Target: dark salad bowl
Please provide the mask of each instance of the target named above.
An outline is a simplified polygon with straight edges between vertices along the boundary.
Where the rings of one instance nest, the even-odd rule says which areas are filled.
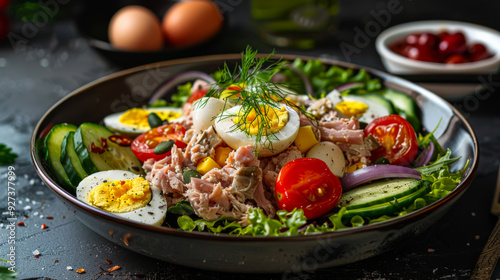
[[[33,133],[31,141],[31,156],[38,174],[65,205],[82,223],[109,240],[141,254],[175,264],[216,271],[261,273],[282,272],[292,274],[298,271],[335,266],[351,263],[377,255],[392,249],[427,229],[445,214],[462,195],[470,184],[478,166],[478,144],[472,129],[463,116],[448,103],[432,93],[410,82],[372,69],[366,69],[371,75],[380,79],[385,86],[404,92],[415,99],[420,108],[422,125],[426,130],[431,131],[441,122],[435,134],[442,146],[451,149],[453,157],[461,156],[460,160],[452,166],[452,170],[461,168],[470,160],[462,181],[448,196],[409,214],[382,222],[333,232],[301,236],[281,237],[263,237],[220,235],[201,232],[187,232],[174,228],[150,226],[121,218],[86,204],[68,192],[58,184],[36,151],[36,140],[43,136],[52,125],[60,123],[71,123],[77,125],[83,122],[100,122],[106,115],[147,103],[152,93],[167,78],[187,70],[197,70],[209,73],[216,71],[226,62],[230,67],[240,62],[240,54],[231,54],[181,59],[145,65],[110,75],[77,89],[54,105],[40,120]],[[324,59],[325,64],[357,69],[361,66]],[[282,59],[293,60],[298,56],[284,55]],[[310,57],[300,57],[304,60],[314,59]]]

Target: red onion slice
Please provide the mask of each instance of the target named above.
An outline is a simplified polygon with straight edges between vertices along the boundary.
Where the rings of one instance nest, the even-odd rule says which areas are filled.
[[[157,100],[163,97],[171,90],[180,84],[199,79],[205,80],[209,83],[215,83],[215,80],[209,75],[203,72],[197,71],[188,71],[173,76],[167,80],[153,92],[152,96],[148,104],[153,104]]]
[[[302,80],[303,81],[306,92],[308,95],[315,96],[315,92],[314,91],[311,83],[307,77],[300,69],[296,67],[291,64],[285,64],[284,67],[292,71],[298,75]]]
[[[421,173],[418,171],[408,167],[393,165],[373,165],[346,174],[340,179],[342,186],[343,191],[347,191],[355,187],[368,182],[379,179],[388,178],[410,178],[421,179]]]
[[[335,89],[340,92],[356,87],[363,86],[363,83],[359,83],[353,82],[354,83],[349,83],[336,87]]]
[[[431,142],[430,143],[418,156],[415,162],[415,167],[421,167],[427,165],[430,161],[434,152],[434,144],[435,143]]]

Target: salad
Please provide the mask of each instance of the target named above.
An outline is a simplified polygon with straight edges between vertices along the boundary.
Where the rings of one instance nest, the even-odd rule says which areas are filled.
[[[272,56],[258,57],[257,52],[249,48],[242,54],[241,64],[231,70],[227,64],[214,73],[191,71],[170,78],[151,98],[150,104],[107,116],[101,124],[85,122],[77,126],[65,123],[55,125],[37,144],[37,151],[56,181],[83,202],[127,219],[158,226],[174,227],[180,230],[260,236],[287,236],[333,231],[380,222],[412,212],[446,196],[460,183],[468,163],[456,172],[451,172],[449,166],[459,158],[451,158],[452,151],[443,149],[431,132],[422,130],[417,103],[405,94],[383,86],[380,80],[363,70],[324,65],[320,60],[303,61],[299,59],[292,61],[273,60]],[[165,88],[176,90],[167,100]]]

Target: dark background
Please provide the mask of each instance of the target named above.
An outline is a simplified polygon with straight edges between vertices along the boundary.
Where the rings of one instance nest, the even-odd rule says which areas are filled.
[[[16,268],[20,271],[19,278],[90,279],[282,279],[282,275],[248,275],[217,273],[172,265],[133,253],[102,238],[76,220],[72,215],[41,181],[35,172],[29,157],[29,140],[33,129],[39,119],[55,102],[80,86],[126,67],[127,59],[111,60],[91,47],[76,23],[77,15],[90,11],[86,18],[91,22],[105,11],[109,1],[84,1],[69,0],[60,5],[64,14],[45,26],[38,28],[23,44],[6,40],[0,43],[0,141],[10,146],[20,156],[12,166],[16,168],[17,182],[16,194],[19,221],[24,221],[26,226],[16,228]],[[470,106],[464,106],[478,100],[472,95],[462,100],[449,100],[453,105],[466,107],[466,117],[476,132],[480,146],[480,167],[472,185],[450,211],[430,229],[397,249],[373,258],[344,266],[294,275],[299,279],[469,279],[477,259],[497,219],[489,213],[500,152],[500,101],[498,86],[493,82],[494,91],[483,93],[480,101]],[[401,0],[402,12],[392,16],[388,26],[410,21],[444,19],[470,22],[500,30],[500,22],[497,15],[500,7],[500,1],[419,1]],[[248,1],[221,1],[229,9],[224,12],[227,24],[222,34],[214,41],[200,49],[176,54],[176,57],[224,53],[241,53],[248,44],[262,52],[270,52],[274,48],[261,41],[252,27]],[[310,50],[275,48],[277,53],[289,53],[348,60],[338,47],[343,42],[353,45],[356,27],[363,29],[367,22],[374,20],[370,13],[386,9],[388,1],[342,1],[338,31],[323,46]],[[375,38],[371,38],[371,42],[358,53],[351,56],[351,62],[385,71],[374,47]],[[0,259],[8,252],[6,217],[3,213],[0,222]],[[6,212],[6,179],[7,167],[3,165],[0,169],[0,211]],[[22,34],[26,24],[21,19],[13,19],[12,33]],[[113,265],[105,263],[106,258],[122,268],[107,276],[100,267],[106,270]],[[496,268],[493,279],[500,279],[500,268]],[[86,274],[75,273],[78,268],[85,268]],[[37,259],[33,254],[36,249],[41,253]],[[39,229],[44,223],[49,227],[44,230]]]

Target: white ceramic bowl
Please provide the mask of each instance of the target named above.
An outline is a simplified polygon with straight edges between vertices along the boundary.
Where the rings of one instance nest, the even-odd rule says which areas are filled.
[[[496,72],[500,65],[500,32],[486,27],[470,23],[453,21],[436,20],[434,21],[423,21],[411,22],[391,27],[382,32],[376,39],[376,48],[387,71],[397,74],[427,74],[431,73],[440,74],[486,74]],[[430,32],[436,33],[445,30],[451,33],[459,31],[463,32],[467,39],[468,44],[475,43],[483,43],[493,55],[492,57],[479,61],[460,64],[452,64],[436,63],[413,60],[397,54],[390,50],[388,46],[396,41],[403,39],[408,35],[412,33]]]

